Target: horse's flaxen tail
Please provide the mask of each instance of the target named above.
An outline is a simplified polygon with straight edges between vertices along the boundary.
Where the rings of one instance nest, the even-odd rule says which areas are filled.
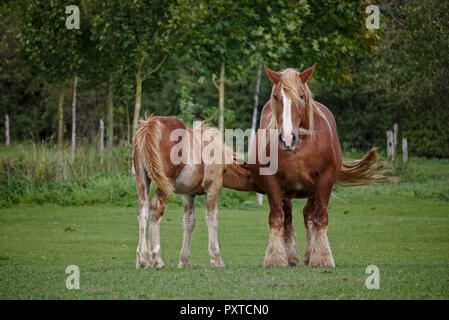
[[[386,163],[378,163],[378,155],[376,148],[372,148],[361,160],[343,160],[342,163],[341,170],[336,183],[343,186],[352,186],[373,184],[382,181],[397,181],[397,177],[392,177],[384,175],[390,171],[384,168]]]
[[[136,133],[134,142],[138,154],[139,160],[145,168],[150,179],[155,182],[158,187],[168,195],[173,191],[173,185],[165,174],[163,162],[161,156],[160,143],[162,132],[163,124],[154,117],[150,117],[145,120],[140,122],[139,130]]]

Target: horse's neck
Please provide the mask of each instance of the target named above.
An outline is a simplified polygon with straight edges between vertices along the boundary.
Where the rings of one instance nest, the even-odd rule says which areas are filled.
[[[246,164],[235,163],[226,165],[226,169],[223,176],[223,187],[236,190],[243,191],[259,191],[252,179],[248,166]]]

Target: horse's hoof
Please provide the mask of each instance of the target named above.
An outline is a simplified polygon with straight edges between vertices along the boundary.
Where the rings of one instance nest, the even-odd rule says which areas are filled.
[[[286,246],[285,248],[287,256],[288,264],[290,266],[298,266],[300,262],[300,259],[298,254],[298,250],[296,246],[296,245],[292,246]]]
[[[286,267],[290,264],[288,264],[287,254],[284,245],[280,242],[276,241],[274,242],[270,242],[268,247],[267,248],[263,265],[268,268],[269,267]]]
[[[294,266],[298,266],[300,264],[300,260],[298,256],[297,255],[293,257],[291,256],[288,257],[288,265],[294,267]]]
[[[266,256],[263,264],[265,268],[278,267],[288,267],[289,265],[286,255],[278,255],[276,256],[272,255],[270,256]]]
[[[309,261],[308,262],[308,266],[311,267],[316,267],[331,268],[335,267],[335,264],[332,256],[330,253],[322,255],[318,254],[314,254],[312,253]]]

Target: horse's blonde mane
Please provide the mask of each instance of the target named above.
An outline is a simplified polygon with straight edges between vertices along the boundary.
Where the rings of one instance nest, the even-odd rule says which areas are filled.
[[[330,124],[327,118],[319,107],[315,104],[312,93],[307,84],[302,82],[299,76],[300,73],[291,67],[280,72],[281,76],[280,83],[282,89],[288,98],[290,98],[292,102],[299,102],[302,90],[305,96],[304,98],[306,106],[306,113],[308,121],[308,128],[300,128],[300,134],[310,134],[313,138],[314,128],[314,118],[313,114],[316,112],[319,116],[323,118],[327,124],[332,136],[332,132]],[[273,92],[276,85],[273,85],[270,102],[272,112],[270,121],[269,122],[269,128],[278,129],[277,117]]]

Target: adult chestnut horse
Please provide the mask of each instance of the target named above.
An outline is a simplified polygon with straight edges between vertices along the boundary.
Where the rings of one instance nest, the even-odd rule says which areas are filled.
[[[261,115],[260,126],[250,148],[250,159],[257,158],[255,162],[249,161],[249,168],[255,184],[267,194],[270,207],[269,221],[270,237],[264,260],[264,267],[278,267],[299,264],[298,250],[295,241],[295,234],[292,223],[292,198],[308,198],[307,202],[303,210],[304,222],[307,232],[307,247],[304,258],[305,265],[315,267],[335,267],[327,236],[328,215],[327,208],[332,189],[335,184],[348,185],[360,185],[388,179],[380,169],[384,166],[377,163],[378,156],[375,149],[371,149],[361,160],[343,161],[335,120],[330,110],[323,105],[315,101],[308,87],[307,82],[313,73],[315,65],[300,73],[293,69],[287,69],[281,72],[276,72],[265,67],[266,73],[273,84],[271,98],[264,107]],[[260,160],[260,149],[269,156],[270,140],[266,137],[276,133],[277,154],[270,161],[277,161],[277,170],[274,174],[262,175],[260,169],[264,166]]]

